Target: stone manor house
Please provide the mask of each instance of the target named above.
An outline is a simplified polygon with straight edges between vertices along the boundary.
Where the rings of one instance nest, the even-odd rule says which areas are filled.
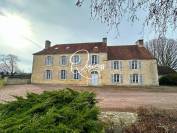
[[[118,85],[122,86],[143,85],[141,86],[151,85],[155,86],[159,85],[158,80],[157,63],[155,58],[151,54],[144,46],[143,40],[139,40],[133,45],[109,46],[107,44],[107,38],[103,38],[102,42],[77,43],[73,44],[58,44],[51,47],[51,42],[47,40],[45,43],[45,48],[38,52],[33,54],[32,83],[51,84],[66,84],[88,86]]]

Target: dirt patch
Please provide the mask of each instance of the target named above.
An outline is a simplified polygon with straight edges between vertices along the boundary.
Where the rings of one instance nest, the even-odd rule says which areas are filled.
[[[141,106],[148,107],[153,107],[165,109],[177,109],[177,87],[149,87],[149,90],[148,87],[112,87],[108,86],[102,87],[80,87],[74,86],[54,85],[9,85],[0,89],[0,102],[6,101],[10,101],[15,100],[12,95],[19,96],[24,96],[28,93],[30,92],[37,93],[43,93],[41,92],[46,91],[59,90],[65,88],[72,88],[76,90],[83,91],[92,91],[96,93],[98,101],[97,105],[101,107],[103,111],[133,111],[137,108]]]

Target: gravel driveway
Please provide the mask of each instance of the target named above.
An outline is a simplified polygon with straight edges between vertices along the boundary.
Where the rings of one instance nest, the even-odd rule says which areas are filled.
[[[133,110],[141,106],[148,107],[153,107],[167,109],[177,109],[177,87],[169,88],[159,87],[153,88],[149,88],[148,90],[148,87],[144,88],[116,87],[86,87],[76,87],[56,85],[9,85],[2,88],[0,90],[0,102],[9,101],[14,100],[13,95],[18,96],[25,96],[27,92],[42,93],[43,91],[58,90],[63,88],[67,88],[67,87],[79,90],[86,90],[95,92],[97,94],[98,104],[102,109],[103,110],[109,111],[128,110]]]

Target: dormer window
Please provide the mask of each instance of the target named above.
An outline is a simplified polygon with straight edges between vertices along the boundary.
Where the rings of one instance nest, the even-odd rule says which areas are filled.
[[[45,59],[45,64],[48,65],[52,65],[53,64],[53,60],[52,56],[47,56]]]
[[[68,45],[65,49],[66,49],[66,50],[70,48]]]

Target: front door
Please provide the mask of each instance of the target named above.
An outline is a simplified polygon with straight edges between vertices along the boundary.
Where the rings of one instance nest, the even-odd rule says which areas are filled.
[[[91,71],[91,85],[97,86],[99,83],[99,76],[97,71],[93,71],[92,73]]]

